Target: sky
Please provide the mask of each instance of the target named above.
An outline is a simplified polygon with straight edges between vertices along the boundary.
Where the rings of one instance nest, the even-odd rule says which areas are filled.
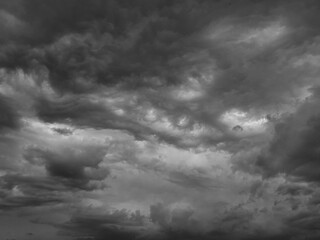
[[[0,0],[0,240],[102,240],[109,239],[132,240],[320,240],[320,1],[314,0],[66,0]]]

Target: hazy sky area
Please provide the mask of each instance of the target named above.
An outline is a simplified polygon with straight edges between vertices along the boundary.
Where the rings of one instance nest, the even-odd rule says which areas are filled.
[[[316,240],[320,238],[320,1],[316,0],[0,0],[0,239],[7,240],[254,240]]]

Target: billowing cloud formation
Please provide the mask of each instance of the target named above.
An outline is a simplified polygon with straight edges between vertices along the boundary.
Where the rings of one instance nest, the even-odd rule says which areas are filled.
[[[77,149],[72,150],[70,147],[67,149],[61,149],[59,153],[50,152],[50,151],[37,148],[29,148],[24,156],[26,160],[32,164],[45,166],[46,171],[49,176],[63,180],[68,180],[66,183],[76,187],[82,188],[86,188],[88,183],[91,179],[94,180],[103,180],[108,174],[108,170],[97,169],[99,164],[102,160],[101,153],[95,151],[102,151],[99,149],[86,149],[84,146],[81,150]]]
[[[319,239],[319,233],[319,143],[318,138],[320,114],[319,87],[319,1],[277,0],[268,1],[190,0],[105,0],[3,0],[0,4],[0,210],[0,238],[63,239],[215,239]],[[13,232],[11,220],[18,222]],[[25,233],[25,223],[33,229]]]
[[[275,129],[276,133],[274,139],[270,143],[265,153],[258,156],[257,165],[260,165],[267,174],[273,174],[279,172],[284,172],[294,176],[301,177],[310,181],[319,181],[319,173],[316,171],[317,167],[319,154],[318,150],[319,146],[318,137],[317,133],[319,128],[318,122],[319,118],[318,108],[319,104],[319,99],[317,90],[315,89],[312,97],[305,101],[305,103],[299,107],[297,111],[286,118],[281,122],[276,124]]]

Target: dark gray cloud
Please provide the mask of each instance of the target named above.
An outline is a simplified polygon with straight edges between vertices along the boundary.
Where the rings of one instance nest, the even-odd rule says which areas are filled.
[[[69,129],[65,128],[54,128],[53,130],[60,134],[65,135],[72,135],[73,131]]]
[[[0,95],[0,110],[1,114],[0,121],[0,130],[5,128],[10,129],[14,129],[18,127],[19,123],[19,118],[18,114],[10,103],[10,99],[8,99],[5,97]]]
[[[31,33],[29,42],[37,45],[45,43],[49,43],[47,47],[41,47],[36,49],[21,45],[4,47],[1,61],[4,66],[11,67],[29,67],[32,58],[49,68],[51,83],[60,90],[79,91],[86,90],[77,83],[77,78],[86,78],[104,84],[118,84],[123,82],[130,87],[157,85],[159,80],[165,84],[171,84],[178,81],[179,69],[183,67],[182,63],[173,64],[167,63],[169,59],[180,53],[181,45],[177,42],[183,42],[182,38],[202,27],[206,22],[201,16],[208,15],[209,11],[206,4],[196,2],[185,5],[163,1],[141,1],[134,3],[127,1],[82,1],[69,1],[66,5],[56,1],[20,1],[20,8],[16,8],[14,3],[7,3],[7,9],[23,21],[31,25],[34,32]],[[194,8],[193,21],[189,15],[181,14]],[[149,82],[152,77],[157,77],[156,82]],[[189,28],[184,27],[185,21],[189,22]],[[148,78],[147,82],[142,78]]]
[[[219,188],[222,187],[213,181],[215,180],[207,176],[205,176],[205,173],[196,171],[192,173],[188,172],[178,171],[174,172],[170,172],[168,178],[169,181],[174,183],[188,188],[205,189]]]
[[[99,184],[99,181],[104,180],[109,174],[109,169],[105,168],[99,168],[99,163],[101,163],[105,152],[99,148],[94,148],[92,149],[83,147],[82,149],[72,149],[71,146],[66,149],[60,149],[60,152],[53,152],[49,150],[33,147],[28,148],[24,156],[25,159],[32,164],[37,165],[44,166],[48,176],[60,182],[67,187],[87,190],[91,190],[103,187],[103,185]],[[97,181],[95,184],[89,181]]]
[[[306,180],[319,182],[319,173],[317,170],[319,162],[318,161],[319,155],[318,151],[319,145],[318,137],[319,125],[319,115],[318,110],[319,103],[318,90],[314,90],[314,95],[307,100],[304,104],[299,107],[297,111],[275,125],[275,136],[263,153],[259,154],[256,159],[256,166],[268,175],[273,175],[279,173],[286,173]]]
[[[72,202],[72,210],[59,217],[54,226],[62,231],[60,236],[75,239],[257,239],[314,239],[318,237],[319,209],[319,157],[320,105],[318,83],[320,58],[319,1],[279,0],[262,1],[258,0],[231,1],[227,0],[91,0],[2,0],[0,7],[0,210],[17,213],[31,209],[61,206],[65,208]],[[124,207],[126,210],[87,214],[82,211],[105,207],[116,209]],[[113,185],[106,189],[107,180],[112,180]],[[146,213],[134,212],[136,208],[144,209]]]
[[[56,180],[39,177],[25,176],[14,174],[1,177],[0,181],[1,187],[1,194],[0,209],[7,211],[27,207],[37,207],[45,205],[52,205],[61,203],[65,201],[61,195],[62,194],[57,194],[57,191],[65,191],[70,190]]]
[[[196,220],[191,219],[194,212],[193,209],[189,208],[178,208],[171,210],[167,208],[166,208],[163,204],[160,203],[153,205],[150,206],[150,215],[151,221],[163,227],[176,228],[182,228],[189,229],[193,224],[195,228]]]
[[[280,193],[278,194],[289,195],[294,195],[292,196],[301,195],[308,195],[312,193],[314,191],[312,187],[306,186],[301,186],[294,184],[286,184],[279,186],[280,187],[276,190]]]
[[[316,223],[319,215],[306,212],[295,215],[285,220],[285,225],[282,232],[274,233],[269,233],[262,230],[264,229],[251,229],[250,224],[253,216],[239,205],[226,211],[221,218],[210,226],[210,230],[201,229],[200,223],[196,220],[194,210],[186,206],[178,206],[171,208],[161,203],[158,203],[150,206],[150,216],[142,215],[139,211],[133,212],[124,209],[106,213],[79,213],[75,215],[67,222],[57,225],[62,236],[69,236],[75,239],[92,239],[97,240],[114,237],[124,239],[155,239],[159,240],[184,239],[222,239],[226,240],[237,239],[249,240],[258,238],[269,240],[301,238],[314,239],[318,236],[318,232],[308,232],[310,229],[317,230]]]
[[[124,90],[138,94],[137,104],[149,104],[150,107],[160,111],[168,118],[171,125],[179,129],[179,118],[186,116],[188,124],[181,128],[187,130],[195,128],[196,124],[223,132],[223,136],[212,133],[195,140],[187,145],[185,139],[151,129],[134,120],[134,116],[127,116],[128,120],[115,115],[103,107],[103,103],[86,102],[86,95],[81,95],[85,99],[71,101],[73,110],[64,109],[63,99],[58,103],[54,101],[48,106],[48,101],[42,100],[39,105],[39,116],[47,121],[62,120],[68,118],[76,124],[95,127],[126,129],[139,137],[155,134],[162,140],[184,147],[195,146],[203,143],[216,144],[220,142],[233,143],[238,140],[227,132],[226,126],[219,121],[219,116],[229,109],[236,108],[255,112],[271,110],[279,104],[287,104],[300,93],[295,89],[306,83],[301,83],[304,70],[296,69],[285,62],[293,62],[295,55],[290,56],[291,51],[299,53],[293,40],[289,27],[281,25],[280,16],[287,13],[281,1],[274,1],[274,6],[262,3],[252,2],[246,7],[225,1],[210,2],[206,1],[191,1],[184,4],[177,2],[168,4],[161,1],[149,5],[145,2],[129,11],[132,5],[124,0],[118,4],[109,1],[106,5],[115,11],[115,15],[123,22],[121,27],[106,15],[102,15],[94,20],[90,17],[106,7],[102,2],[92,3],[93,13],[81,14],[87,5],[79,5],[79,20],[77,10],[70,23],[70,31],[62,33],[49,44],[28,50],[25,59],[30,63],[30,57],[48,70],[50,83],[58,92],[92,93],[102,86],[112,87],[117,86],[119,90]],[[174,88],[184,87],[187,79],[193,79],[194,84],[202,85],[204,81],[209,81],[198,98],[186,101],[178,100],[167,94]],[[274,34],[270,31],[279,31],[279,37],[283,34],[284,41],[276,42],[264,47],[264,40],[260,39],[259,34]],[[242,28],[247,35],[254,34],[253,40],[247,39],[241,33],[234,35],[231,29],[210,39],[210,35],[222,28]],[[17,49],[4,55],[4,64],[14,65],[14,55],[24,51]],[[50,2],[54,13],[68,18],[69,5],[60,12],[59,4]],[[253,15],[260,14],[256,25],[252,26],[246,19],[236,22],[244,14]],[[249,46],[238,44],[253,44],[253,53],[248,55],[243,53]],[[271,17],[261,11],[262,6],[267,7],[275,21],[271,21]],[[292,44],[292,48],[280,50],[283,44]],[[81,23],[87,23],[81,32],[76,26]],[[135,110],[126,106],[122,110],[129,112]],[[101,117],[90,117],[96,115],[96,111],[101,112]],[[60,26],[58,22],[54,16],[52,22]],[[260,52],[259,44],[266,49]],[[105,25],[113,27],[100,30]],[[111,30],[116,28],[121,34],[116,33]],[[217,20],[217,26],[209,26]],[[228,17],[223,16],[223,12],[228,12]],[[295,3],[291,9],[295,12]],[[17,62],[16,67],[23,66]],[[257,27],[263,29],[254,31]],[[18,56],[19,61],[24,57]],[[45,20],[39,24],[46,24]],[[188,29],[184,26],[188,22]],[[68,30],[68,24],[64,27]]]
[[[98,214],[93,215],[87,214],[78,214],[72,217],[70,221],[65,223],[58,226],[61,230],[61,235],[65,235],[74,237],[74,239],[89,239],[100,240],[108,238],[117,239],[139,239],[139,237],[145,228],[144,223],[145,217],[141,215],[139,211],[131,213],[125,209],[117,210],[113,212],[105,214]]]
[[[83,2],[71,1],[62,6],[60,2],[21,1],[17,3],[5,3],[4,9],[32,26],[39,35],[33,33],[34,43],[33,48],[19,44],[3,47],[1,62],[3,66],[13,69],[21,67],[28,71],[38,65],[47,69],[49,82],[58,92],[91,93],[103,86],[116,86],[127,91],[136,93],[139,97],[137,104],[147,104],[163,113],[174,127],[179,128],[179,118],[186,116],[188,123],[182,129],[193,129],[198,124],[224,132],[223,136],[216,134],[209,134],[188,142],[187,138],[157,131],[114,115],[98,103],[92,104],[84,100],[71,106],[73,110],[63,108],[63,100],[49,105],[47,101],[40,99],[38,104],[40,117],[51,122],[67,118],[76,124],[95,127],[126,129],[139,137],[154,134],[165,141],[183,147],[192,147],[205,143],[210,145],[222,142],[232,142],[236,141],[231,134],[226,134],[226,127],[217,120],[221,114],[230,108],[253,109],[273,107],[277,103],[287,102],[296,85],[287,83],[293,78],[298,79],[301,73],[283,65],[282,58],[276,58],[278,53],[276,49],[283,43],[271,44],[267,51],[252,55],[244,55],[237,41],[248,41],[241,34],[235,35],[228,28],[242,28],[245,33],[260,34],[251,29],[258,27],[265,31],[282,31],[280,23],[274,27],[270,18],[282,14],[287,15],[281,0],[268,3],[246,1],[242,4],[225,1],[189,1],[184,3],[180,1],[173,2],[161,1],[140,1],[134,4],[129,1],[105,1]],[[186,80],[192,78],[194,82],[211,81],[214,73],[214,83],[208,83],[198,99],[185,102],[166,95],[171,88],[184,87]],[[259,15],[256,27],[252,25],[245,15],[252,16]],[[219,36],[209,38],[223,27],[228,29]],[[96,111],[101,112],[101,117],[90,117],[87,115],[96,115]],[[269,13],[261,11],[264,6]],[[123,111],[133,111],[130,107]],[[260,41],[259,35],[254,41]],[[291,40],[285,36],[285,42]],[[131,121],[134,116],[127,116]],[[228,48],[235,49],[231,53]],[[236,19],[242,19],[239,23]]]

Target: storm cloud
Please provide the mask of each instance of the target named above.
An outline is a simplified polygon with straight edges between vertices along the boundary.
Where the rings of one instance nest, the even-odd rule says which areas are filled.
[[[164,240],[177,239],[319,239],[320,176],[319,167],[320,93],[319,89],[320,39],[319,17],[320,5],[317,0],[244,0],[240,1],[220,0],[67,0],[3,0],[0,4],[0,210],[0,238],[33,239],[152,239]]]

